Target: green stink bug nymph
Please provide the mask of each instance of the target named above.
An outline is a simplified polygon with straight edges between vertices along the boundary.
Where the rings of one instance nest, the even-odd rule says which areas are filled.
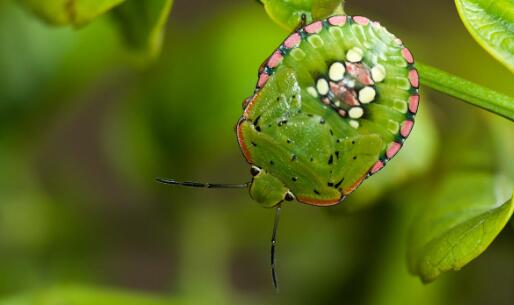
[[[319,206],[330,206],[340,202],[360,185],[363,181],[383,168],[389,160],[395,156],[412,130],[419,102],[419,80],[412,55],[402,42],[378,23],[361,16],[344,16],[340,15],[300,27],[280,45],[260,68],[255,93],[243,102],[244,111],[236,127],[237,139],[244,157],[251,166],[252,181],[246,184],[234,185],[205,184],[188,182],[182,183],[171,180],[159,180],[162,182],[187,186],[249,188],[250,196],[264,207],[276,207],[277,211],[272,241],[272,266],[275,266],[274,255],[275,238],[281,203],[295,200],[302,203]],[[273,279],[276,287],[276,279],[273,267]]]

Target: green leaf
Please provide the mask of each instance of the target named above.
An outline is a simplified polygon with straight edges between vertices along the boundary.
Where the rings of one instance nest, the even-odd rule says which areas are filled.
[[[514,72],[514,1],[510,0],[455,0],[456,5],[461,18],[467,29],[480,45],[498,60]]]
[[[514,156],[514,142],[512,138],[514,134],[514,123],[492,116],[488,118],[489,127],[491,131],[491,139],[494,141],[492,146],[494,154],[491,156],[496,162],[498,170],[504,175],[514,180],[514,162],[512,162],[512,156]]]
[[[173,0],[147,0],[143,1],[135,0],[129,0],[112,11],[112,16],[119,26],[121,32],[128,47],[140,55],[145,61],[154,59],[159,55],[162,44],[166,22],[170,13],[173,2]]]
[[[79,286],[59,286],[54,288],[29,293],[9,298],[0,300],[0,305],[47,305],[62,304],[89,305],[93,304],[98,305],[166,305],[183,304],[183,301],[145,294],[135,293],[127,291],[102,288],[94,288]]]
[[[338,0],[316,0],[318,1],[314,1],[313,0],[311,13],[314,20],[318,20],[323,19],[335,13],[336,12],[337,12],[340,8],[342,12],[342,6],[344,1]]]
[[[451,175],[444,180],[441,185],[435,192],[431,201],[424,205],[420,218],[415,220],[409,240],[408,258],[410,271],[415,274],[419,275],[424,282],[434,281],[441,273],[452,270],[459,270],[483,252],[487,248],[508,222],[514,211],[514,203],[511,198],[513,184],[505,178],[493,176],[484,172],[464,172]]]
[[[115,6],[123,2],[125,0],[43,0],[18,0],[18,2],[46,22],[50,24],[59,25],[71,25],[78,26],[86,24],[109,10]]]
[[[343,7],[345,1],[339,0],[261,0],[260,2],[264,5],[265,9],[268,14],[276,23],[289,30],[294,30],[300,23],[302,14],[305,14],[309,23],[315,20],[322,19],[334,14],[344,14]]]

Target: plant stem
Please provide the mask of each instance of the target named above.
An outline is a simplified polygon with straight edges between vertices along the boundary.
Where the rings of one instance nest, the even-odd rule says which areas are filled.
[[[419,72],[422,84],[468,103],[509,119],[510,121],[514,121],[514,98],[497,92],[493,90],[435,68],[418,62],[417,61],[416,66]]]

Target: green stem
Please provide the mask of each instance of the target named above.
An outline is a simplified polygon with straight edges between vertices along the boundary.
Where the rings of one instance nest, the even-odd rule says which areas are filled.
[[[422,84],[468,103],[509,119],[510,121],[514,121],[514,98],[500,93],[472,82],[427,65],[417,62],[416,66],[419,72]]]

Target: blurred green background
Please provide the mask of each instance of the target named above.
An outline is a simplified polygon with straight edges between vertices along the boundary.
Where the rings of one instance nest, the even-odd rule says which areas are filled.
[[[338,207],[319,208],[293,203],[285,205],[279,235],[278,260],[281,294],[274,295],[269,272],[269,243],[274,211],[261,208],[242,190],[199,190],[174,188],[154,183],[154,177],[163,176],[186,180],[234,183],[249,181],[248,165],[242,159],[233,130],[241,112],[241,101],[253,92],[258,67],[288,33],[271,21],[257,1],[225,0],[176,0],[169,19],[161,56],[146,67],[135,62],[111,20],[104,16],[79,29],[47,26],[11,0],[1,0],[0,5],[0,305],[47,304],[327,304],[514,304],[514,230],[507,226],[488,250],[460,272],[449,273],[427,286],[406,271],[406,241],[410,226],[438,184],[450,173],[471,171],[506,172],[513,174],[514,124],[424,88],[424,99],[413,134],[398,157]],[[480,48],[464,28],[451,1],[347,0],[346,13],[371,17],[399,36],[421,60],[512,96],[514,76]]]

